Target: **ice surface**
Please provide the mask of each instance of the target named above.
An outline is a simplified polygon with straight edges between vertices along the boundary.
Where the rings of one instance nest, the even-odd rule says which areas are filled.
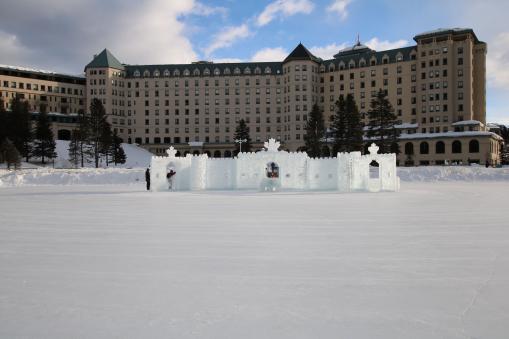
[[[509,230],[506,213],[508,182],[444,182],[440,183],[404,183],[399,193],[357,194],[316,193],[187,192],[147,193],[142,185],[15,187],[0,188],[0,338],[382,338],[502,338],[506,339],[509,316]]]

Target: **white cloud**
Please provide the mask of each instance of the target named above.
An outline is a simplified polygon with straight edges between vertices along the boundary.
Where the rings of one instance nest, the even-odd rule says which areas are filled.
[[[236,42],[237,40],[245,38],[249,36],[250,32],[249,28],[247,24],[243,24],[239,26],[231,26],[226,28],[214,36],[213,40],[209,46],[204,50],[205,54],[208,56],[218,49],[230,46]]]
[[[339,50],[343,49],[350,45],[346,44],[348,43],[337,44],[333,43],[325,46],[314,46],[310,48],[310,52],[314,55],[321,58],[325,60],[334,58],[333,57],[333,55],[337,54]]]
[[[261,14],[260,13],[256,19],[256,24],[259,26],[264,26],[268,24],[276,18],[277,16],[286,17],[301,13],[303,14],[307,14],[311,13],[314,7],[313,3],[309,0],[276,0],[265,7]]]
[[[196,2],[193,7],[192,14],[196,15],[207,16],[218,14],[222,15],[224,17],[226,16],[228,12],[227,8],[223,7],[213,7],[203,4],[199,2]]]
[[[380,40],[376,37],[375,37],[363,43],[368,47],[377,51],[380,51],[394,49],[403,47],[408,45],[410,43],[406,40],[402,40],[404,39],[394,41],[382,40]]]
[[[0,30],[0,41],[1,61],[3,64],[7,64],[15,66],[23,66],[27,57],[31,56],[33,54],[32,51],[25,46],[21,44],[19,40],[16,35],[11,34],[4,31]]]
[[[281,61],[285,59],[288,55],[289,54],[284,48],[280,47],[275,47],[277,48],[266,48],[262,49],[257,52],[251,57],[251,61],[256,62],[266,62]]]
[[[327,7],[327,11],[330,12],[337,14],[340,18],[341,20],[345,20],[348,16],[348,6],[351,2],[351,0],[335,0]]]
[[[243,59],[237,58],[215,58],[213,59],[214,63],[240,63],[244,61]]]
[[[498,88],[509,90],[509,50],[507,46],[509,46],[509,32],[504,32],[497,35],[488,46],[488,51],[486,65],[487,71],[488,84]]]

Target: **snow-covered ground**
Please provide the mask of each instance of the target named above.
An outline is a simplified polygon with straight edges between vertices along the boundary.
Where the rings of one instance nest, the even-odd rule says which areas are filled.
[[[0,338],[399,338],[507,338],[509,318],[509,228],[507,222],[507,201],[509,182],[454,182],[403,182],[401,192],[372,194],[218,192],[146,193],[142,183],[127,185],[4,187],[0,189]]]
[[[144,174],[145,168],[115,168],[97,169],[93,168],[75,169],[63,169],[40,168],[36,169],[26,169],[14,171],[9,171],[0,169],[0,187],[21,186],[56,185],[78,185],[137,184],[145,180]],[[499,168],[487,168],[479,166],[430,166],[426,167],[399,167],[397,172],[401,179],[403,185],[408,182],[461,181],[509,181],[509,167]]]

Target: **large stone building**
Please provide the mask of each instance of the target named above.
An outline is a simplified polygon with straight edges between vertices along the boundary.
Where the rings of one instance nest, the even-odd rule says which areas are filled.
[[[85,68],[86,85],[84,79],[54,75],[42,81],[52,81],[52,88],[58,88],[59,96],[39,90],[33,93],[17,86],[25,81],[20,80],[21,71],[0,71],[0,80],[3,86],[0,90],[3,97],[23,92],[35,110],[42,97],[52,97],[55,112],[69,113],[88,106],[93,98],[99,98],[105,106],[113,126],[125,141],[139,144],[159,155],[171,144],[181,152],[206,153],[216,157],[230,157],[235,146],[233,136],[239,120],[245,119],[256,148],[261,148],[264,141],[272,137],[281,141],[282,148],[293,151],[302,148],[308,114],[313,104],[317,103],[323,109],[328,125],[334,112],[334,103],[341,94],[352,93],[365,120],[371,99],[379,89],[384,90],[395,109],[402,132],[398,164],[415,165],[499,161],[500,137],[486,130],[486,44],[478,39],[472,29],[440,29],[415,36],[416,45],[387,51],[374,51],[359,42],[352,47],[339,51],[331,60],[323,60],[314,56],[300,43],[285,60],[273,62],[226,63],[198,62],[190,64],[146,65],[124,65],[106,49],[96,56]],[[64,106],[64,97],[74,103]],[[72,83],[60,82],[63,78]]]

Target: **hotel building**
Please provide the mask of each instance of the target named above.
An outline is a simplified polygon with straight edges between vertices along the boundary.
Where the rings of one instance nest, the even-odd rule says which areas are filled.
[[[161,154],[171,144],[183,154],[189,152],[197,154],[206,153],[214,157],[229,157],[235,147],[234,140],[235,129],[240,119],[244,119],[249,127],[255,150],[261,148],[264,141],[272,137],[281,141],[283,149],[295,151],[303,148],[306,121],[313,104],[317,103],[323,111],[328,127],[334,114],[334,104],[340,95],[353,94],[365,123],[371,100],[379,89],[386,92],[398,118],[398,126],[402,131],[398,161],[400,165],[418,165],[478,162],[499,163],[500,137],[486,130],[486,61],[487,45],[478,39],[472,29],[441,29],[414,36],[415,45],[387,51],[375,51],[358,42],[353,46],[340,51],[330,60],[323,60],[315,56],[300,43],[283,61],[268,62],[218,63],[203,61],[187,64],[147,65],[130,65],[122,63],[106,48],[85,67],[85,78],[0,68],[0,94],[3,99],[19,95],[30,102],[30,107],[36,111],[40,103],[46,103],[52,111],[67,116],[89,106],[92,99],[97,98],[103,102],[113,127],[126,142],[136,143],[156,154]],[[326,146],[324,153],[330,152],[331,146]]]

